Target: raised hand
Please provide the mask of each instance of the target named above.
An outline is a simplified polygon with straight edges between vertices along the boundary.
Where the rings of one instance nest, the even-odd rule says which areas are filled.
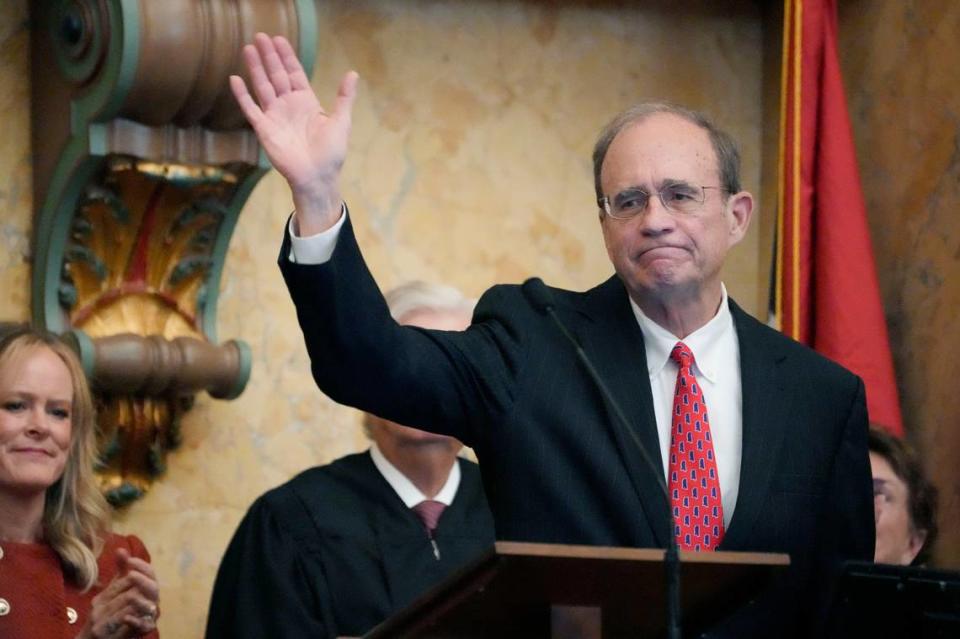
[[[159,612],[157,604],[159,597],[159,589],[152,566],[147,562],[137,557],[133,557],[125,550],[119,548],[115,558],[118,570],[116,575],[109,585],[93,599],[90,617],[77,639],[127,639],[146,635],[156,630],[156,621]]]
[[[258,32],[254,45],[246,45],[243,50],[244,61],[249,72],[255,101],[242,78],[231,75],[230,85],[242,111],[274,166],[288,180],[294,199],[301,234],[311,234],[327,228],[339,219],[341,198],[339,187],[339,174],[345,160],[351,124],[351,113],[358,77],[355,72],[348,72],[342,80],[332,110],[328,112],[321,106],[290,43],[282,36],[271,37]]]

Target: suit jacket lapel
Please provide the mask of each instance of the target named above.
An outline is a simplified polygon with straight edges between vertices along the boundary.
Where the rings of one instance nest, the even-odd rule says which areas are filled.
[[[784,383],[780,367],[786,356],[765,334],[767,329],[743,311],[731,299],[730,304],[739,341],[742,396],[742,446],[739,491],[733,516],[720,548],[725,549],[744,549],[749,542],[751,530],[768,493],[785,431],[789,420],[790,406],[785,402]]]
[[[607,427],[611,429],[632,483],[640,499],[645,514],[657,543],[662,546],[666,545],[670,531],[667,515],[669,506],[654,473],[644,460],[633,437],[625,429],[630,428],[644,446],[661,477],[663,468],[642,333],[630,306],[626,291],[618,278],[615,276],[591,291],[584,311],[594,321],[577,332],[583,348],[629,421],[628,425],[621,424],[611,406],[607,405]]]

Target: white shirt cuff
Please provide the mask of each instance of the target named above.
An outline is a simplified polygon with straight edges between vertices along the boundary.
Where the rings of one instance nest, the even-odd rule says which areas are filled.
[[[334,225],[326,230],[311,236],[301,237],[296,234],[294,227],[294,219],[292,215],[288,227],[288,231],[291,241],[291,249],[288,257],[291,262],[306,265],[319,265],[329,261],[335,248],[342,227],[346,219],[347,213],[345,204],[342,204],[340,217]]]

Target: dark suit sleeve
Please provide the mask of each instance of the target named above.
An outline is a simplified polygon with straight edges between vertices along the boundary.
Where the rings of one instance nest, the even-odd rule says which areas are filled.
[[[337,636],[325,576],[318,562],[307,561],[303,548],[279,523],[267,500],[261,498],[253,505],[240,525],[229,545],[219,568],[212,595],[206,631],[207,639],[240,638],[259,639],[270,637],[275,639],[313,637],[324,638]]]
[[[474,316],[474,325],[465,332],[434,331],[399,325],[391,319],[388,308],[361,255],[349,219],[342,227],[334,253],[329,262],[318,265],[302,265],[289,262],[289,237],[286,233],[278,262],[295,306],[311,362],[313,375],[319,387],[334,400],[415,427],[454,436],[475,447],[478,425],[499,421],[511,409],[522,356],[516,328],[523,324],[523,314],[530,311],[511,287],[494,287],[481,299]]]
[[[837,555],[844,559],[872,560],[875,546],[875,529],[872,480],[868,450],[868,420],[864,383],[858,378],[857,393],[851,406],[831,475],[831,493],[837,497],[829,501],[828,519],[833,523]]]
[[[821,551],[818,555],[818,564],[815,568],[819,574],[815,582],[824,587],[818,594],[822,610],[828,609],[836,594],[836,585],[843,562],[849,560],[873,561],[875,545],[875,527],[872,482],[868,450],[868,421],[864,383],[857,377],[857,387],[847,417],[830,473],[820,540]]]

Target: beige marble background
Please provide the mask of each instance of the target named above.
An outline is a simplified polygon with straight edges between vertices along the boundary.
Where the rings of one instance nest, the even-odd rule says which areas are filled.
[[[3,130],[0,134],[0,316],[4,319],[29,320],[30,235],[32,208],[32,180],[30,137],[29,35],[27,29],[26,0],[0,3],[0,126]]]
[[[516,282],[537,274],[553,285],[588,289],[611,274],[598,228],[589,157],[596,132],[615,112],[642,98],[667,98],[709,111],[742,142],[746,188],[758,188],[761,121],[761,30],[759,10],[753,1],[562,2],[344,0],[318,3],[321,35],[313,86],[328,100],[346,68],[358,69],[362,77],[343,189],[372,270],[384,288],[411,278],[445,281],[475,296],[495,282]],[[355,411],[333,404],[315,389],[292,308],[275,264],[283,225],[291,206],[284,183],[272,172],[259,183],[241,217],[229,252],[220,297],[219,337],[245,339],[254,350],[251,382],[240,399],[223,403],[202,395],[183,423],[183,445],[169,456],[167,476],[144,499],[116,516],[116,528],[140,534],[150,549],[162,583],[161,633],[178,639],[201,636],[212,582],[222,551],[246,508],[259,494],[310,465],[321,464],[366,446]],[[0,2],[0,303],[2,319],[28,319],[31,194],[27,0]],[[731,292],[747,309],[758,310],[758,279],[767,277],[755,228],[731,258],[725,279]]]

